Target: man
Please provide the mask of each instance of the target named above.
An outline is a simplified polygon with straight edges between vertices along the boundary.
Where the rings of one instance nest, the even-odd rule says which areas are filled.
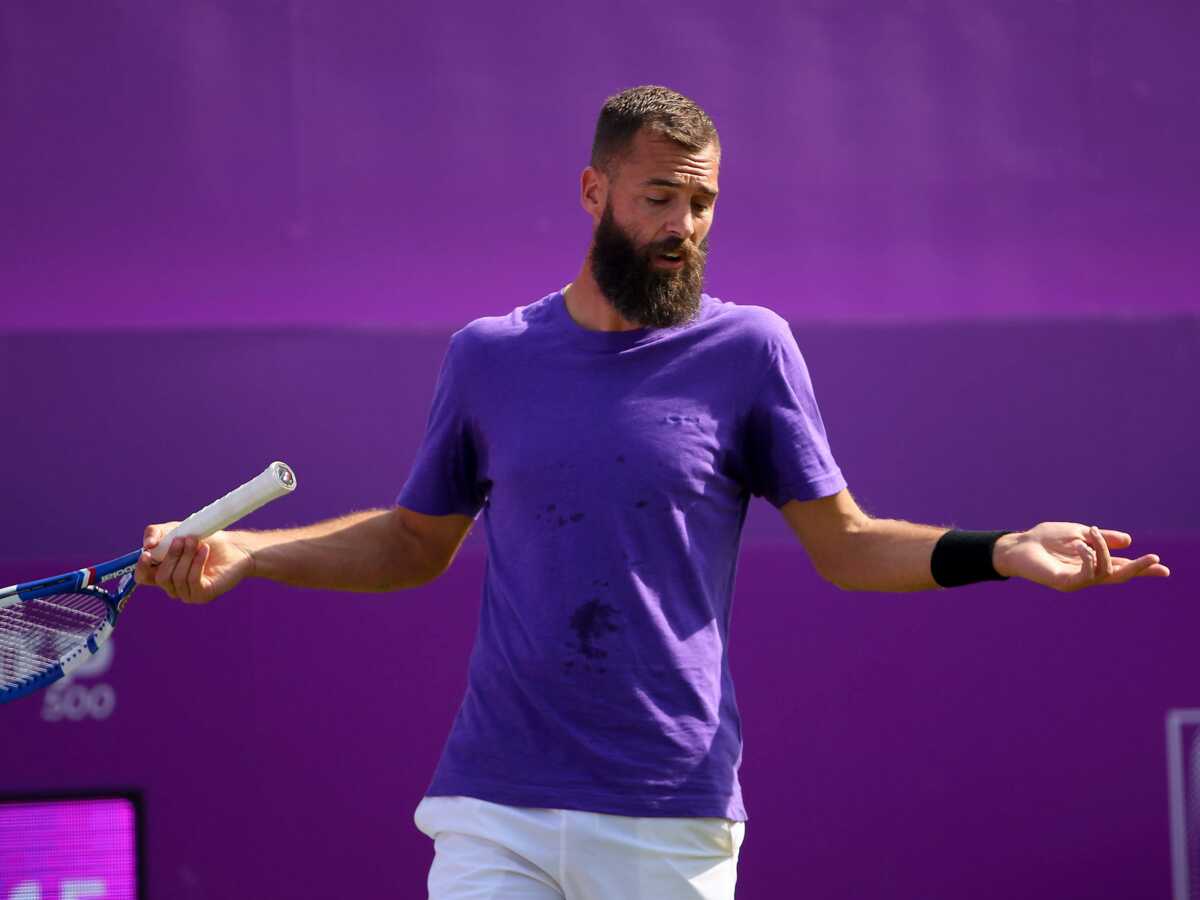
[[[436,843],[428,884],[434,900],[471,897],[612,899],[732,898],[745,817],[737,776],[742,744],[725,649],[740,528],[752,493],[778,506],[823,577],[848,590],[909,591],[1017,576],[1062,590],[1170,574],[1156,556],[1120,559],[1109,551],[1129,545],[1129,535],[1071,523],[1044,523],[1022,533],[976,533],[869,517],[858,508],[834,462],[802,356],[785,322],[767,309],[722,302],[700,291],[718,192],[720,143],[711,119],[689,99],[662,87],[638,87],[609,98],[599,117],[591,162],[581,176],[580,199],[593,224],[593,241],[580,272],[566,287],[502,317],[479,319],[453,336],[440,374],[424,444],[395,505],[289,531],[220,533],[204,542],[175,542],[157,569],[144,556],[136,576],[187,602],[208,602],[249,576],[326,589],[391,590],[425,584],[445,570],[481,510],[489,548],[479,635],[470,662],[467,693],[416,822]],[[168,526],[150,526],[145,542],[152,547]]]

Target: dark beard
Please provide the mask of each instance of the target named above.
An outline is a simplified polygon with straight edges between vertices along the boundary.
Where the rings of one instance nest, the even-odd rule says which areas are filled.
[[[614,221],[611,205],[608,205],[594,233],[590,255],[591,271],[602,293],[623,318],[644,327],[670,327],[690,321],[699,311],[708,247],[707,236],[698,246],[675,238],[648,245],[640,249]],[[653,258],[663,252],[679,253],[685,264],[677,271],[654,268]]]

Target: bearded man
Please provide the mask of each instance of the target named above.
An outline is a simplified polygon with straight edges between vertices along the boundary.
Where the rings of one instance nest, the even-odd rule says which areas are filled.
[[[971,532],[870,517],[855,504],[831,451],[803,358],[786,322],[766,308],[721,301],[702,292],[722,151],[714,123],[694,102],[667,88],[648,86],[626,90],[605,102],[580,187],[580,202],[593,223],[593,240],[578,276],[564,287],[504,316],[478,319],[451,337],[422,447],[394,506],[282,532],[221,532],[206,541],[178,540],[157,568],[145,554],[136,576],[187,602],[207,602],[251,575],[308,587],[390,591],[425,584],[446,570],[478,515],[485,521],[488,547],[481,617],[464,699],[415,823],[436,842],[428,889],[432,900],[638,900],[731,900],[746,817],[737,775],[742,753],[740,723],[726,654],[731,597],[742,526],[751,496],[762,496],[779,508],[822,576],[846,590],[911,591],[1017,576],[1062,590],[1170,573],[1154,554],[1127,560],[1109,553],[1130,543],[1128,534],[1070,523],[1044,523],[1024,532]],[[149,526],[148,549],[172,526]]]

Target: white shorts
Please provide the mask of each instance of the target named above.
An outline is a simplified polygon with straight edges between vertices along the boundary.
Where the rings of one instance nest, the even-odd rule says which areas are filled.
[[[638,818],[568,810],[511,807],[467,797],[425,797],[413,816],[418,829],[435,841],[435,856],[428,878],[429,900],[733,900],[739,852],[746,824],[721,818]]]

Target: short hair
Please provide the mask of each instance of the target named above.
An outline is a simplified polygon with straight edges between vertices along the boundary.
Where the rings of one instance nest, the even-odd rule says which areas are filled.
[[[636,133],[643,127],[690,150],[698,151],[715,142],[719,153],[720,143],[715,125],[707,113],[692,100],[668,88],[654,85],[645,85],[627,89],[607,99],[602,108],[597,123],[591,156],[591,165],[611,176],[615,167],[628,152]]]

